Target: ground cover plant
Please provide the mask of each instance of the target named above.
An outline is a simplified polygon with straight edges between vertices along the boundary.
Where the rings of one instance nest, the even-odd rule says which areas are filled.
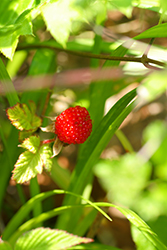
[[[0,250],[42,249],[114,249],[167,249],[167,204],[166,200],[167,190],[167,159],[166,155],[167,139],[166,110],[166,84],[167,74],[166,69],[167,5],[165,0],[127,0],[123,1],[111,0],[98,1],[74,0],[54,0],[50,1],[18,0],[12,1],[2,0],[0,4],[0,123],[0,236]]]

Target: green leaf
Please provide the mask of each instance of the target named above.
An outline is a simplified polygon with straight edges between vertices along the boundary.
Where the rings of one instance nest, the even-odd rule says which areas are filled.
[[[157,26],[152,27],[149,29],[143,32],[135,37],[134,38],[135,40],[139,39],[148,38],[163,37],[167,37],[167,23],[162,23],[164,24],[155,25]]]
[[[89,243],[93,241],[92,239],[88,238],[79,237],[75,235],[70,234],[64,231],[54,229],[44,228],[38,228],[25,233],[17,241],[14,249],[17,250],[30,250],[35,249],[50,250],[55,249],[59,250],[64,249],[83,243]]]
[[[39,152],[41,156],[43,165],[45,169],[49,172],[51,171],[52,165],[52,161],[51,157],[52,155],[52,151],[49,145],[45,144],[43,145],[42,145]]]
[[[35,116],[36,107],[34,103],[33,102],[29,102],[30,109],[26,104],[22,104],[18,103],[14,106],[7,109],[7,113],[8,117],[11,121],[14,126],[18,129],[22,131],[25,130],[35,130],[39,127],[41,126],[42,122],[41,118],[36,115]]]
[[[34,154],[28,151],[26,151],[20,155],[18,160],[15,165],[15,168],[13,172],[12,178],[18,183],[23,183],[28,181],[32,178],[34,178],[37,174],[41,174],[43,169],[43,166],[39,154]]]
[[[83,197],[67,191],[59,190],[54,190],[48,192],[42,193],[32,198],[23,206],[21,208],[12,219],[8,225],[7,226],[3,234],[3,239],[7,239],[12,235],[11,239],[8,241],[12,242],[16,242],[14,241],[19,237],[21,232],[25,232],[26,227],[27,228],[34,227],[39,221],[43,221],[47,219],[51,218],[57,215],[63,211],[64,210],[74,208],[78,208],[74,206],[62,206],[53,210],[44,213],[35,218],[33,218],[25,223],[16,231],[17,228],[25,218],[28,214],[38,202],[43,200],[53,195],[58,194],[64,194],[64,193],[76,196],[81,198],[89,204],[83,204],[78,207],[85,206],[91,206],[98,210],[100,212],[107,218],[108,218],[108,216],[104,211],[99,208],[102,207],[113,207],[119,210],[135,227],[139,229],[142,234],[146,237],[147,241],[151,242],[157,249],[162,250],[167,250],[167,247],[160,241],[158,236],[155,233],[137,214],[130,210],[129,209],[118,206],[111,203],[107,203],[103,202],[93,203],[90,201],[84,198]],[[11,234],[14,233],[13,235]]]
[[[12,60],[18,41],[20,35],[31,35],[33,34],[32,29],[32,23],[31,12],[35,7],[39,8],[41,4],[45,2],[45,0],[41,0],[37,1],[31,0],[22,1],[22,0],[13,1],[3,0],[2,2],[1,0],[0,17],[0,38],[1,36],[0,43],[0,51],[7,57]]]
[[[140,230],[147,239],[149,241],[159,250],[167,250],[167,248],[159,239],[156,233],[152,231],[152,230],[137,214],[132,211],[128,209],[117,206],[115,206],[132,224]]]
[[[113,5],[114,9],[116,9],[123,13],[125,15],[129,18],[131,18],[133,8],[132,4],[132,0],[123,0],[125,1],[119,0],[112,0],[111,2],[109,1],[112,7]]]
[[[49,3],[42,8],[42,12],[47,28],[55,39],[64,47],[65,47],[67,41],[71,30],[72,20],[76,19],[78,15],[77,11],[73,9],[70,5],[70,1],[68,0],[60,0],[60,1]]]
[[[59,207],[40,215],[37,217],[31,219],[23,224],[22,223],[37,203],[42,201],[47,198],[56,194],[68,194],[74,196],[87,202],[87,203],[98,211],[106,218],[110,221],[112,221],[112,220],[100,207],[96,206],[96,204],[81,196],[74,193],[58,189],[59,190],[53,190],[48,192],[42,193],[39,194],[32,198],[23,206],[20,209],[13,217],[8,224],[3,233],[3,240],[8,240],[10,236],[10,242],[14,243],[22,233],[28,230],[38,223],[53,217],[57,215],[63,211],[67,209],[70,209],[74,207],[76,208],[76,206],[63,206]],[[20,228],[17,230],[18,226]]]
[[[40,138],[36,136],[32,136],[29,138],[25,139],[21,145],[19,146],[24,148],[26,149],[30,152],[36,154],[38,149],[39,149],[40,143]]]
[[[0,28],[0,37],[1,35],[0,44],[0,51],[7,57],[12,60],[16,47],[18,43],[18,39],[20,35],[31,35],[33,34],[32,29],[32,24],[28,16],[30,14],[31,10],[27,10],[21,14],[15,22],[16,23]]]
[[[149,241],[147,239],[142,233],[139,229],[134,226],[132,226],[131,229],[132,233],[132,237],[136,245],[138,250],[146,249],[149,250],[156,250],[157,248],[153,246],[153,244]]]
[[[3,62],[2,63],[2,59],[0,59],[0,81],[2,85],[2,88],[6,94],[6,96],[11,107],[12,106],[18,103],[16,102],[19,102],[19,99],[14,87],[13,82],[11,80],[9,75]]]
[[[160,0],[139,0],[141,1],[137,0],[133,0],[132,5],[133,3],[133,6],[140,8],[150,9],[150,10],[159,12],[160,10]]]
[[[1,0],[0,17],[0,23],[4,25],[5,27],[7,24],[11,24],[15,23],[19,16],[21,16],[22,12],[23,14],[25,10],[32,8],[34,8],[43,3],[47,1],[45,0],[40,0],[36,1],[32,0],[28,0],[24,1],[20,0],[13,1],[3,0],[2,2]]]
[[[35,54],[32,60],[28,73],[28,75],[32,76],[37,75],[42,75],[52,73],[54,73],[56,69],[55,56],[55,52],[51,50],[47,49],[38,49]]]
[[[12,250],[12,249],[9,243],[2,240],[1,239],[0,237],[0,249],[3,250]]]
[[[8,60],[8,62],[6,66],[6,69],[8,73],[11,78],[15,77],[17,74],[17,73],[21,67],[26,58],[28,53],[27,52],[23,50],[24,51],[16,51],[12,61]]]
[[[18,183],[23,183],[30,180],[30,179],[35,177],[37,174],[41,174],[44,166],[47,171],[51,171],[52,164],[52,160],[51,159],[52,153],[50,148],[49,145],[42,145],[40,148],[40,138],[36,136],[31,136],[31,137],[25,140],[21,145],[22,147],[27,149],[29,151],[26,151],[20,155],[15,165],[15,169],[14,169],[12,178]]]

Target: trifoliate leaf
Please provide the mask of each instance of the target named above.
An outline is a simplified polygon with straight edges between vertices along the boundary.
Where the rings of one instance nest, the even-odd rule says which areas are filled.
[[[35,249],[50,250],[54,249],[59,250],[67,249],[73,246],[83,243],[89,243],[93,241],[92,239],[88,238],[79,237],[75,235],[73,235],[61,230],[45,228],[38,228],[27,232],[20,237],[17,241],[15,246],[15,250],[30,250]]]
[[[52,152],[50,146],[45,144],[41,146],[40,145],[40,138],[36,136],[32,136],[29,138],[24,140],[20,147],[22,147],[28,150],[26,151],[20,155],[15,165],[13,172],[12,178],[18,183],[23,183],[28,181],[32,178],[34,178],[37,174],[41,174],[43,170],[43,166],[47,171],[51,171],[52,163],[52,158],[51,160]]]
[[[41,118],[36,115],[35,116],[35,112],[34,103],[33,105],[31,101],[30,106],[30,110],[26,104],[22,104],[18,103],[14,106],[7,109],[7,113],[8,117],[14,126],[18,129],[22,131],[25,130],[35,130],[39,127],[40,127],[42,122]]]

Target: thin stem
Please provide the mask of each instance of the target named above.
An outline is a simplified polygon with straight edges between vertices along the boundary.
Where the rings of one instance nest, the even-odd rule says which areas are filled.
[[[151,47],[155,39],[155,37],[151,38],[151,39],[142,57],[144,66],[151,69],[155,69],[155,67],[151,65],[149,65],[149,62],[146,62],[147,57],[148,59],[148,54]],[[161,24],[162,20],[161,17],[162,19],[162,14],[158,23],[158,25]]]
[[[144,53],[145,56],[147,56],[150,49],[155,39],[156,38],[151,38],[151,39]]]
[[[59,51],[64,51],[64,52],[78,56],[90,58],[108,60],[122,61],[129,62],[135,62],[149,64],[149,63],[164,67],[166,66],[166,63],[155,60],[147,57],[143,60],[143,57],[129,57],[131,56],[125,57],[115,56],[105,55],[101,55],[103,54],[98,55],[86,52],[78,51],[74,51],[61,48],[59,48],[47,45],[41,44],[27,44],[25,45],[21,45],[16,49],[19,50],[32,50],[36,49],[45,48],[54,50]]]
[[[115,134],[121,143],[124,148],[126,152],[133,153],[134,151],[134,150],[130,142],[122,131],[122,129],[121,131],[120,129],[116,131]]]

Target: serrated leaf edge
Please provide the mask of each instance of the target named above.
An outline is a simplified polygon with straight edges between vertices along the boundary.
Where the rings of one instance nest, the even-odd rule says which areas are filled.
[[[13,123],[18,120],[12,120],[10,119],[10,115],[8,114],[8,110],[12,110],[13,109],[17,106],[19,106],[20,110],[21,108],[25,115],[26,115],[24,108],[25,107],[27,108],[32,115],[32,117],[36,117],[36,118],[40,119],[41,124],[42,122],[41,116],[40,118],[37,114],[35,114],[36,109],[35,111],[32,111],[31,107],[28,107],[28,105],[24,103],[22,104],[18,102],[18,103],[13,106],[6,109],[6,112],[8,119],[12,122],[10,123],[20,131],[28,131],[26,132],[30,131],[34,131],[35,132],[38,128],[38,127],[30,129],[25,129],[17,128]],[[29,103],[33,103],[33,101],[29,101]],[[31,122],[30,123],[32,126]]]
[[[30,140],[31,137],[35,137],[40,139],[41,138],[37,135],[30,135],[29,137],[24,139],[22,143],[17,146],[25,149],[27,150],[25,151],[28,151],[34,154],[35,154],[39,151],[41,143],[42,142],[39,142],[39,146],[37,150],[35,151],[37,152],[34,152],[23,146],[23,143],[29,140]]]
[[[24,233],[24,237],[30,232],[34,232],[40,230],[44,232],[42,233],[52,231],[53,233],[58,232],[63,233],[67,236],[69,236],[80,239],[82,241],[78,243],[73,243],[73,244],[71,243],[68,247],[68,248],[72,247],[73,246],[82,244],[86,244],[89,243],[94,242],[94,240],[90,238],[83,237],[76,235],[70,233],[64,230],[55,229],[40,227],[39,228],[33,229]],[[63,247],[63,245],[61,249],[66,249],[67,249],[67,247],[64,248]],[[17,245],[17,242],[22,236],[21,237],[20,236],[16,242]]]

